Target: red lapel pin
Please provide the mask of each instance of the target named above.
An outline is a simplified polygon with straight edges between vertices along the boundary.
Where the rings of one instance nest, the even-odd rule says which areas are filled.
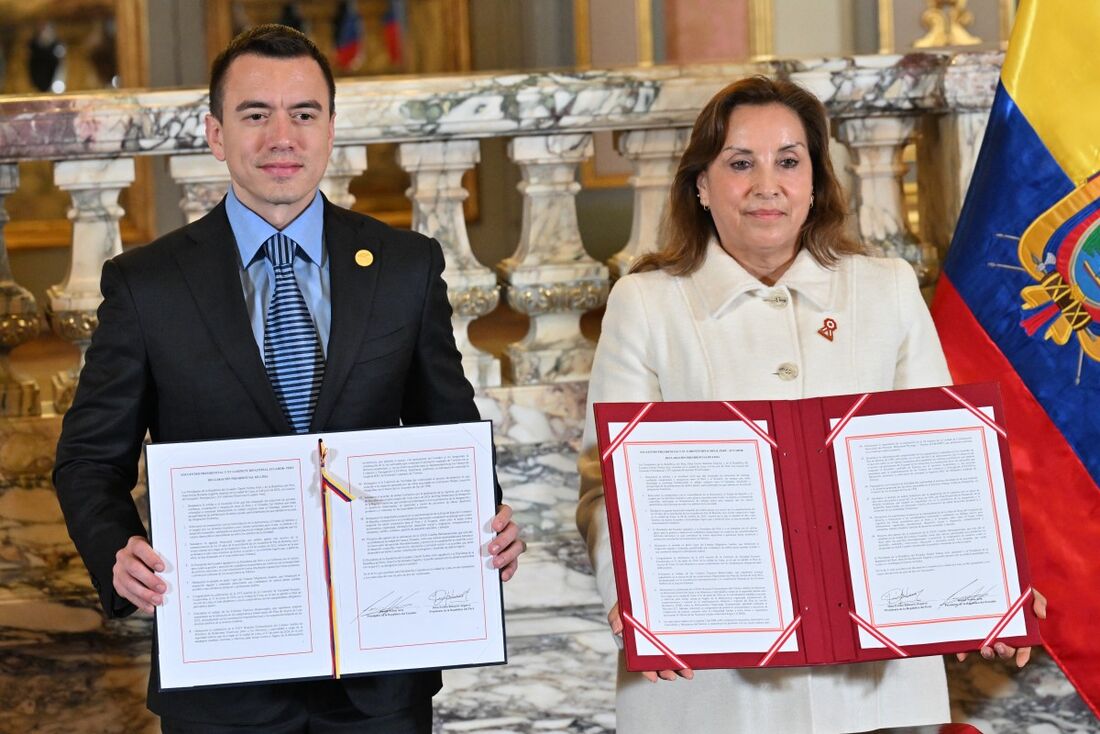
[[[834,334],[838,326],[836,321],[831,316],[824,319],[823,326],[816,332],[830,341],[833,341]]]

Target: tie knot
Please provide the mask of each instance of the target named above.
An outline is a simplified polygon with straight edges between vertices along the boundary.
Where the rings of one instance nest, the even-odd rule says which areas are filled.
[[[264,244],[265,254],[268,260],[276,267],[293,263],[297,246],[296,242],[281,233],[276,233],[266,240]]]

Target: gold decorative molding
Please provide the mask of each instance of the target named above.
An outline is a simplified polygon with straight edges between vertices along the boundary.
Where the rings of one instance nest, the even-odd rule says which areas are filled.
[[[767,58],[774,55],[774,15],[773,0],[750,0],[748,9],[749,21],[749,50],[751,58]]]
[[[636,30],[637,60],[638,66],[652,66],[655,60],[652,9],[652,0],[635,0],[635,22]]]
[[[894,14],[894,0],[878,0],[879,51],[880,54],[893,54],[895,49],[894,40],[895,35]]]
[[[925,0],[925,7],[920,12],[920,21],[928,31],[919,39],[910,45],[899,42],[897,8],[900,0],[877,0],[879,44],[879,54],[905,53],[913,49],[988,44],[995,42],[992,37],[984,39],[975,37],[965,28],[971,25],[975,14],[985,17],[996,11],[998,21],[996,25],[997,43],[1002,48],[1006,48],[1015,16],[1015,0]],[[901,25],[904,32],[913,25],[905,17]],[[992,34],[989,22],[982,25]]]
[[[912,44],[914,48],[934,48],[946,46],[961,46],[978,45],[982,43],[982,39],[970,33],[966,28],[974,23],[974,14],[967,9],[967,0],[926,0],[927,8],[921,13],[921,24],[927,29],[927,33]]]
[[[1015,0],[1000,0],[999,25],[999,36],[1000,45],[1002,49],[1006,48],[1011,34],[1015,19],[1016,9],[1016,4]]]
[[[577,69],[587,69],[591,67],[591,24],[589,0],[573,0],[574,46],[574,64]]]

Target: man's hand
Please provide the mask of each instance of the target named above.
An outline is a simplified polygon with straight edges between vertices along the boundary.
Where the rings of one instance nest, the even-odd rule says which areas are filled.
[[[998,640],[991,646],[982,647],[979,652],[984,659],[991,659],[998,657],[1004,660],[1014,660],[1018,668],[1024,667],[1030,659],[1032,647],[1013,648]],[[1047,600],[1038,590],[1033,590],[1033,610],[1039,619],[1047,619]],[[956,653],[957,658],[960,662],[966,659],[968,653]]]
[[[153,613],[154,607],[163,603],[163,595],[167,590],[167,585],[154,573],[165,571],[165,564],[144,537],[132,536],[125,547],[116,552],[116,561],[113,568],[113,585],[116,592],[143,611]]]
[[[669,681],[673,681],[680,677],[689,680],[693,679],[694,675],[694,671],[690,668],[686,668],[681,670],[666,670],[642,671],[641,674],[648,680],[655,683],[659,679]],[[624,627],[621,616],[618,602],[616,602],[608,614],[608,621],[614,635],[622,637]]]
[[[501,577],[503,581],[508,581],[515,573],[518,567],[518,558],[527,548],[526,543],[518,537],[520,528],[512,521],[512,511],[509,505],[501,504],[491,522],[491,527],[498,534],[489,545],[489,551],[493,559],[493,566],[501,570]]]

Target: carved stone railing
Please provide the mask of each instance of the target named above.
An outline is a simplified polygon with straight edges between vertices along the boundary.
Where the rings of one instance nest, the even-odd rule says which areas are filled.
[[[456,335],[468,377],[480,388],[502,383],[501,362],[473,346],[466,332],[471,321],[493,310],[501,299],[530,317],[527,335],[505,349],[507,380],[516,385],[586,379],[594,346],[580,332],[580,315],[604,303],[611,277],[624,273],[636,257],[658,247],[657,231],[668,185],[698,109],[724,84],[751,73],[786,78],[804,85],[822,99],[831,113],[836,139],[848,149],[855,216],[860,234],[872,250],[909,259],[925,284],[932,282],[954,226],[998,79],[1001,54],[922,54],[566,73],[496,75],[340,82],[337,91],[336,145],[323,189],[337,204],[353,203],[347,185],[366,168],[366,148],[381,143],[399,143],[399,163],[412,176],[413,228],[439,239],[445,251]],[[82,347],[95,326],[99,271],[105,259],[120,251],[118,194],[132,182],[136,156],[168,156],[170,173],[182,188],[181,207],[191,221],[215,205],[229,182],[224,166],[210,156],[202,133],[207,94],[194,90],[0,99],[0,198],[15,188],[15,162],[38,159],[55,161],[55,185],[72,193],[72,262],[65,281],[51,288],[45,308],[56,333]],[[479,139],[509,138],[509,155],[522,174],[523,222],[515,253],[492,268],[475,258],[462,213],[462,174],[479,163]],[[616,130],[618,151],[632,164],[635,210],[630,241],[605,264],[591,259],[584,247],[576,220],[577,168],[591,153],[591,132]],[[37,386],[12,373],[7,358],[12,347],[31,336],[37,308],[32,298],[10,278],[0,228],[0,372],[6,414],[32,414],[38,409]],[[904,209],[902,149],[916,141],[922,232],[912,232]],[[55,378],[54,407],[65,408],[79,365]]]

